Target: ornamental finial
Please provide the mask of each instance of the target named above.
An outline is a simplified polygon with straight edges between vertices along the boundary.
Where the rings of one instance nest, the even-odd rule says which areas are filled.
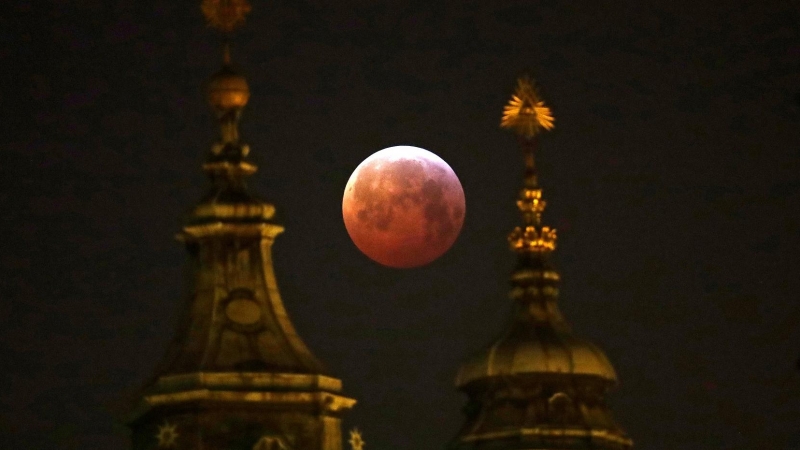
[[[501,120],[501,127],[513,129],[520,137],[531,138],[539,133],[541,129],[550,130],[554,128],[554,118],[551,111],[540,98],[537,92],[533,81],[527,76],[517,79],[517,87],[510,101],[504,109],[503,116]]]
[[[251,8],[248,0],[202,0],[200,8],[209,26],[217,29],[225,34],[223,44],[223,67],[211,77],[207,86],[208,100],[216,115],[220,130],[220,140],[213,145],[203,168],[214,180],[226,180],[241,189],[243,185],[241,181],[244,176],[248,176],[255,172],[256,166],[246,159],[250,150],[248,145],[241,141],[238,126],[243,109],[248,103],[250,92],[246,78],[235,70],[231,61],[230,34],[243,23]]]
[[[225,33],[230,33],[243,24],[246,16],[251,10],[251,6],[247,0],[202,0],[201,9],[206,19],[209,26],[217,29]]]
[[[555,229],[542,225],[541,217],[546,205],[538,180],[534,157],[536,142],[534,138],[542,129],[549,130],[553,128],[554,119],[550,110],[539,97],[532,80],[528,76],[518,79],[517,88],[509,104],[505,107],[500,127],[513,129],[518,135],[524,155],[524,184],[518,196],[517,206],[523,217],[524,225],[513,230],[507,238],[512,250],[523,253],[549,253],[555,249],[557,237]]]

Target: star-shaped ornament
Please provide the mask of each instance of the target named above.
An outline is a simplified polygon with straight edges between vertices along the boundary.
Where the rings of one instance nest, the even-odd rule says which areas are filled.
[[[177,432],[177,425],[166,422],[163,425],[159,426],[158,433],[155,435],[158,440],[158,448],[171,448],[176,447],[179,435]]]
[[[357,428],[350,431],[350,438],[349,442],[352,450],[363,450],[365,443],[360,432]]]

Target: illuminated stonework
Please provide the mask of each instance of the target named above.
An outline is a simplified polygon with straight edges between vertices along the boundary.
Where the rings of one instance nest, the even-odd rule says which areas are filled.
[[[342,381],[332,377],[301,339],[284,306],[273,267],[272,245],[285,228],[275,222],[275,206],[249,191],[246,180],[258,167],[248,159],[251,148],[239,138],[238,121],[250,94],[245,78],[232,70],[227,50],[222,69],[213,76],[208,88],[209,101],[220,128],[219,140],[210,147],[202,167],[209,179],[208,190],[187,216],[177,238],[185,245],[189,258],[188,280],[177,331],[153,377],[141,388],[126,420],[131,429],[132,450],[167,449],[343,450],[341,418],[356,402],[342,393]],[[250,6],[243,0],[205,0],[202,7],[212,25],[227,31],[242,21]]]

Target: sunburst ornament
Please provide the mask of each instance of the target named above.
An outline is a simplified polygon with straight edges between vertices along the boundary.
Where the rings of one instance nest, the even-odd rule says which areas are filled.
[[[527,77],[521,77],[518,81],[516,90],[508,104],[504,109],[503,116],[501,120],[501,127],[513,129],[519,135],[530,138],[539,133],[541,129],[550,130],[554,128],[554,118],[551,111],[539,97],[531,79]]]
[[[251,6],[247,0],[202,0],[201,9],[209,25],[223,32],[230,33],[243,23],[247,14],[251,11]]]
[[[159,426],[158,433],[155,435],[158,440],[158,448],[173,448],[177,446],[177,440],[179,436],[177,432],[177,425],[166,422],[163,425]]]
[[[365,443],[360,432],[356,427],[350,431],[350,436],[349,443],[352,450],[363,450]]]

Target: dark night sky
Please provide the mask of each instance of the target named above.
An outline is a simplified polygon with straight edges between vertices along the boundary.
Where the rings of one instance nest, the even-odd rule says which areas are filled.
[[[800,103],[800,7],[788,1],[572,1],[254,1],[254,10],[235,42],[234,57],[250,81],[253,93],[241,126],[260,168],[252,187],[274,202],[286,231],[274,246],[277,275],[286,306],[302,337],[359,402],[344,424],[361,428],[370,450],[441,449],[461,425],[464,397],[453,389],[457,366],[502,331],[510,309],[506,283],[514,261],[504,238],[518,220],[513,201],[521,182],[521,160],[512,135],[497,126],[517,74],[530,69],[557,118],[557,129],[542,139],[541,179],[549,205],[544,221],[559,228],[558,264],[564,280],[561,307],[578,335],[591,339],[607,352],[622,382],[610,398],[616,417],[641,449],[800,449],[800,373],[794,367],[800,352]],[[3,108],[0,172],[2,220],[0,260],[0,449],[128,448],[126,430],[110,413],[121,394],[148,378],[171,337],[183,287],[184,249],[173,239],[183,213],[201,197],[206,183],[198,167],[217,132],[200,88],[219,65],[218,38],[205,27],[195,1],[63,0],[7,3],[0,15],[0,104]],[[351,171],[370,153],[398,143],[425,147],[444,158],[461,178],[468,204],[463,232],[451,251],[428,267],[402,271],[380,267],[362,256],[349,240],[341,218],[341,194]]]

